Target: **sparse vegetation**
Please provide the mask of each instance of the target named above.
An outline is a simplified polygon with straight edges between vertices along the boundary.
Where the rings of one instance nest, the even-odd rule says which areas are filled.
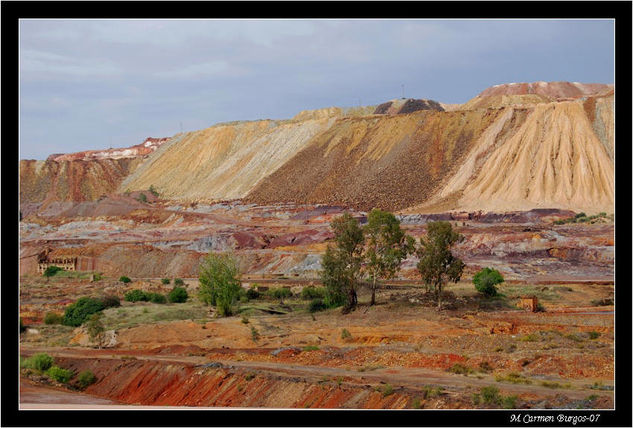
[[[44,319],[44,323],[48,325],[58,324],[62,324],[63,316],[57,313],[53,312],[49,312],[45,315]]]
[[[476,406],[482,403],[486,405],[499,406],[508,409],[512,409],[517,407],[517,403],[518,397],[515,395],[508,396],[504,396],[500,394],[498,389],[494,386],[490,386],[481,388],[479,393],[475,393],[473,396],[473,402]]]
[[[112,307],[119,307],[120,305],[120,300],[118,296],[111,295],[107,295],[99,298],[105,309]]]
[[[532,382],[531,380],[526,378],[522,375],[518,373],[514,372],[512,372],[505,375],[499,375],[495,376],[495,381],[500,382],[507,382],[515,384],[520,384],[518,383],[527,384],[531,384]]]
[[[126,284],[131,282],[131,279],[129,277],[125,276],[120,276],[119,281],[125,283],[126,283]]]
[[[301,350],[309,352],[310,351],[316,351],[320,349],[318,346],[312,345],[308,345],[310,346],[306,346]]]
[[[153,185],[150,185],[149,189],[148,190],[153,196],[157,197],[159,196],[159,192],[157,191]]]
[[[343,329],[341,334],[341,338],[342,340],[346,340],[351,339],[352,335],[351,334],[347,329]]]
[[[382,390],[382,393],[383,397],[386,397],[394,393],[394,389],[393,389],[392,385],[388,384],[385,384]]]
[[[95,343],[100,347],[103,339],[103,335],[105,331],[104,325],[102,321],[102,313],[96,313],[91,316],[85,324],[86,330],[92,342]]]
[[[278,287],[280,288],[276,288],[268,290],[268,296],[275,299],[279,299],[282,304],[283,304],[283,299],[292,297],[292,293],[290,289],[288,288],[282,287]]]
[[[168,278],[163,278],[162,277],[161,282],[163,285],[167,285],[171,283],[171,280]]]
[[[554,221],[554,224],[559,225],[574,223],[588,223],[592,224],[598,222],[598,221],[613,220],[612,216],[608,216],[606,212],[601,212],[597,215],[587,216],[585,212],[581,212],[572,217],[570,217],[565,219],[561,219]]]
[[[246,297],[250,300],[255,300],[259,298],[260,297],[260,293],[254,288],[249,288],[246,292]]]
[[[137,200],[143,203],[147,203],[147,195],[146,197],[145,193],[141,192],[138,197]]]
[[[591,331],[587,333],[589,334],[588,335],[590,340],[594,340],[600,337],[601,335],[601,333],[595,331]]]
[[[452,373],[459,374],[467,376],[469,374],[473,373],[473,369],[464,365],[457,363],[447,369],[447,371]]]
[[[174,281],[174,285],[178,286],[182,286],[184,285],[184,281],[180,278],[175,278]]]
[[[258,330],[253,326],[251,326],[251,337],[253,341],[253,342],[257,342],[260,338],[260,334]]]

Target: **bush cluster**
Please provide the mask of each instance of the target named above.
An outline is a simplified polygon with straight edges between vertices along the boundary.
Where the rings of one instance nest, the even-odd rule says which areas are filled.
[[[154,292],[148,292],[141,290],[137,289],[128,291],[124,296],[125,301],[134,302],[145,301],[155,303],[162,304],[167,302],[167,297],[162,294]]]
[[[322,299],[315,299],[310,302],[308,309],[310,313],[312,313],[320,311],[327,309],[327,306]]]
[[[119,278],[119,282],[120,281],[124,283],[130,283],[131,281],[132,280],[128,277],[126,276],[122,276]]]
[[[246,292],[246,297],[250,300],[258,299],[260,296],[260,294],[257,290],[253,288],[249,288]]]
[[[47,370],[52,366],[54,361],[52,357],[45,353],[40,353],[34,355],[23,362],[22,366],[25,368],[29,368],[35,370],[42,371],[42,372]]]
[[[167,285],[171,282],[169,278],[162,278],[162,280],[161,281],[163,285]]]
[[[489,268],[487,267],[482,269],[474,275],[473,282],[477,291],[483,294],[488,297],[491,297],[497,295],[497,290],[496,285],[504,282],[502,275],[495,269]]]
[[[288,298],[292,296],[292,293],[290,289],[282,287],[278,288],[276,288],[268,290],[268,296],[272,298],[279,299]]]
[[[77,379],[79,386],[83,389],[84,389],[95,382],[96,382],[96,376],[89,370],[85,370],[78,375],[78,379]]]
[[[185,288],[181,287],[175,287],[169,292],[168,297],[169,302],[174,303],[182,303],[186,302],[188,298],[188,294]]]
[[[89,316],[105,309],[104,303],[99,299],[87,297],[82,297],[66,308],[62,321],[62,325],[77,327],[84,323]]]
[[[583,212],[577,214],[573,217],[567,218],[554,221],[554,224],[559,225],[570,223],[594,223],[596,220],[606,218],[608,217],[606,212],[601,212],[596,215],[588,216]]]
[[[59,366],[51,366],[46,372],[47,375],[56,381],[62,383],[67,383],[71,378],[73,374],[72,371],[58,367]]]
[[[50,266],[44,271],[43,276],[47,277],[51,277],[56,275],[58,272],[63,270],[63,269],[57,266]]]
[[[112,307],[119,307],[120,305],[120,298],[117,296],[111,295],[107,295],[102,297],[101,296],[100,300],[104,306],[105,309]]]
[[[184,281],[180,278],[175,278],[174,281],[174,285],[178,286],[182,286],[184,285]]]
[[[325,287],[319,287],[309,286],[304,288],[301,292],[301,298],[305,300],[320,299],[325,299],[327,291]]]

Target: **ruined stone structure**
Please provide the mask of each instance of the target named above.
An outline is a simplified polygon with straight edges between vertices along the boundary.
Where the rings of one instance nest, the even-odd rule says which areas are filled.
[[[525,309],[529,310],[532,312],[537,312],[538,308],[538,300],[536,296],[521,296],[520,299],[518,306]]]
[[[38,259],[38,273],[43,274],[46,269],[50,266],[56,266],[61,268],[67,271],[77,271],[77,257],[58,257],[50,258],[46,257]]]

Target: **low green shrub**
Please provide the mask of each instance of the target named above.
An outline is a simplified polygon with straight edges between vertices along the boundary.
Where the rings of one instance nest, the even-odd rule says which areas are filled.
[[[497,404],[501,401],[501,397],[499,393],[499,389],[494,386],[487,386],[480,389],[480,395],[482,399],[484,404]]]
[[[341,339],[346,340],[351,338],[352,337],[350,332],[346,329],[343,329],[341,335]]]
[[[288,298],[292,296],[292,293],[290,289],[282,287],[278,288],[272,289],[268,291],[268,295],[273,298],[279,299]]]
[[[301,294],[301,298],[305,300],[324,299],[327,291],[324,287],[319,287],[309,286],[302,289]]]
[[[589,333],[588,331],[589,338],[592,340],[594,340],[601,336],[601,333],[594,331],[590,331]]]
[[[47,312],[44,318],[44,323],[48,325],[59,324],[63,323],[62,322],[63,316],[57,313],[53,312]]]
[[[168,299],[170,303],[182,303],[186,302],[188,298],[188,294],[185,288],[181,287],[175,287],[169,292],[168,297]]]
[[[258,299],[260,296],[260,294],[257,290],[253,288],[249,288],[246,292],[246,297],[250,300]]]
[[[161,281],[163,285],[167,285],[171,282],[169,278],[162,278],[162,280]]]
[[[51,277],[56,275],[58,272],[63,270],[62,268],[52,265],[54,266],[48,266],[45,271],[44,270],[43,276],[47,277]]]
[[[383,388],[382,393],[383,397],[389,396],[390,395],[394,393],[394,391],[393,387],[389,384],[385,384],[385,385]]]
[[[318,346],[312,345],[308,345],[310,346],[305,346],[302,350],[307,352],[312,351],[316,351],[320,349]]]
[[[45,353],[40,353],[32,356],[24,361],[24,367],[40,371],[45,371],[49,369],[54,363],[54,359],[49,355]]]
[[[320,299],[316,299],[311,301],[308,308],[310,313],[312,313],[320,311],[327,309],[327,305]]]
[[[148,300],[153,303],[162,304],[166,303],[167,299],[165,295],[158,293],[151,292],[153,293],[147,293]]]
[[[121,276],[119,279],[120,282],[126,283],[130,283],[131,281],[131,279],[129,277],[125,276]]]
[[[51,366],[46,372],[47,375],[56,381],[62,383],[67,383],[71,379],[73,374],[72,371],[61,368],[57,366]]]
[[[148,301],[149,299],[148,293],[142,290],[136,289],[135,290],[131,290],[126,293],[125,292],[124,299],[126,301],[133,302],[144,301]]]
[[[80,372],[77,379],[79,386],[83,389],[96,382],[96,377],[90,370],[87,370]]]
[[[174,285],[178,286],[182,286],[184,285],[184,281],[180,278],[176,278],[175,280],[174,278]]]
[[[254,342],[256,342],[259,340],[260,336],[260,335],[257,329],[253,326],[251,326],[251,337]]]
[[[99,299],[87,297],[82,297],[66,308],[62,321],[62,325],[77,327],[84,323],[89,316],[105,309],[103,302]]]

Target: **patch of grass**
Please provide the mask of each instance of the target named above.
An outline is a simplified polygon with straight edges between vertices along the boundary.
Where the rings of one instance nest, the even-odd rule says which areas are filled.
[[[200,320],[208,318],[208,308],[204,306],[199,302],[192,302],[194,301],[176,305],[156,304],[135,305],[119,308],[114,308],[108,309],[103,312],[104,316],[103,321],[106,330],[114,330],[163,321],[192,320]]]
[[[433,387],[428,385],[424,387],[422,391],[425,399],[433,398],[437,397],[441,395],[443,391],[443,387]]]
[[[382,393],[383,397],[386,397],[394,393],[394,391],[392,385],[386,383],[382,390]]]
[[[511,396],[506,396],[501,399],[501,404],[503,408],[508,409],[513,409],[517,407],[516,404],[518,398],[515,394]]]
[[[561,384],[557,382],[552,382],[544,381],[542,382],[541,383],[541,387],[542,386],[553,389],[560,389],[562,388],[567,389],[571,388],[571,384],[567,383],[568,384]]]
[[[447,371],[452,373],[459,374],[467,376],[469,374],[473,373],[473,369],[464,365],[457,363],[447,369]]]
[[[318,346],[312,345],[308,345],[310,346],[306,346],[301,350],[306,351],[316,351],[320,349]]]
[[[480,395],[482,400],[484,404],[497,404],[501,401],[501,396],[499,392],[499,389],[494,386],[488,386],[480,389]]]
[[[421,399],[416,397],[412,402],[411,406],[415,409],[420,409],[421,407]]]
[[[532,333],[525,336],[522,336],[519,340],[523,342],[535,342],[540,340],[540,337],[537,335]]]
[[[257,342],[260,338],[260,334],[257,329],[253,326],[251,326],[251,340],[252,338],[253,342]]]
[[[511,372],[504,376],[503,375],[499,375],[495,376],[495,381],[500,382],[507,382],[515,384],[523,383],[524,384],[530,384],[533,382],[522,375],[518,373],[514,372]]]
[[[573,333],[569,334],[564,337],[566,338],[573,341],[578,342],[582,342],[583,340],[583,338]]]
[[[589,334],[588,335],[590,340],[594,340],[601,336],[601,333],[595,331],[591,331],[587,333]]]
[[[350,332],[347,329],[343,329],[341,335],[341,339],[343,340],[347,340],[351,338],[352,337]]]

